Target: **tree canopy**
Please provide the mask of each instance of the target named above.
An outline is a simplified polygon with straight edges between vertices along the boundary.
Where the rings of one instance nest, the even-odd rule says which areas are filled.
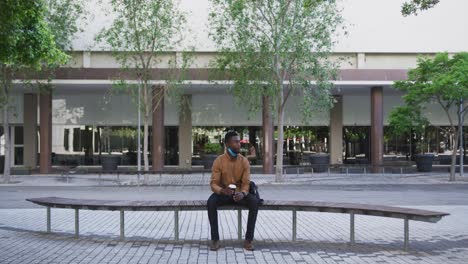
[[[304,121],[309,120],[314,111],[327,110],[331,107],[333,99],[330,95],[331,81],[334,77],[336,66],[329,58],[331,49],[334,44],[334,36],[342,23],[342,17],[335,1],[291,0],[264,0],[260,1],[238,0],[211,0],[213,5],[210,15],[211,36],[216,43],[220,52],[215,64],[217,69],[227,73],[233,82],[232,91],[238,103],[248,107],[250,115],[254,114],[262,108],[262,98],[267,97],[272,100],[271,109],[277,118],[279,142],[277,157],[277,180],[281,178],[283,130],[283,123],[285,104],[292,94],[299,96]]]
[[[434,58],[420,57],[416,68],[409,70],[407,80],[397,81],[394,86],[398,89],[405,92],[404,99],[405,106],[394,114],[394,120],[399,120],[398,124],[403,124],[408,121],[407,125],[399,128],[407,128],[424,119],[425,110],[428,103],[436,103],[442,108],[450,125],[450,133],[453,135],[454,141],[452,156],[452,164],[450,176],[450,180],[455,180],[455,161],[459,139],[459,135],[457,127],[462,125],[464,116],[468,108],[468,52],[461,52],[451,56],[447,53],[442,53],[436,54]],[[406,111],[407,116],[397,115],[402,109]],[[458,120],[453,120],[453,113],[456,113]],[[411,122],[407,119],[411,116]]]
[[[21,67],[31,67],[39,69],[45,64],[51,64],[65,60],[67,56],[57,47],[54,37],[45,19],[46,8],[43,1],[39,0],[24,1],[6,0],[0,1],[0,62],[3,66],[16,68]]]
[[[106,44],[111,50],[113,55],[120,64],[121,69],[134,75],[137,83],[132,83],[124,78],[117,79],[115,85],[116,91],[129,93],[134,101],[138,101],[140,105],[138,109],[143,113],[144,137],[143,152],[145,170],[149,170],[148,151],[149,142],[148,142],[150,114],[154,112],[167,94],[179,98],[180,93],[178,88],[179,80],[183,79],[183,73],[189,62],[187,53],[183,53],[179,61],[174,51],[183,38],[183,26],[185,22],[185,14],[180,11],[177,4],[173,1],[161,0],[111,0],[110,4],[114,15],[111,25],[103,29],[97,36],[97,40]],[[155,68],[164,68],[169,71],[165,78],[166,83],[156,86],[150,83],[152,78],[151,71]],[[153,169],[163,169],[157,168],[153,163]],[[139,92],[141,92],[141,100],[139,100]]]
[[[402,5],[402,9],[401,11],[404,16],[412,15],[412,14],[416,15],[421,11],[423,11],[429,9],[433,7],[441,1],[439,0],[412,0],[407,2],[406,2]]]
[[[5,153],[4,164],[4,181],[9,183],[10,175],[10,146],[9,123],[10,93],[14,76],[19,71],[23,71],[28,69],[41,70],[51,65],[57,65],[63,63],[67,60],[68,56],[57,47],[54,37],[49,27],[45,18],[46,9],[43,0],[18,1],[12,0],[2,0],[0,4],[0,79],[2,87],[0,89],[0,105],[2,112],[3,133]]]
[[[431,102],[440,103],[444,110],[447,111],[452,107],[457,105],[461,99],[468,98],[468,52],[463,52],[455,54],[452,58],[446,53],[439,53],[433,58],[420,57],[418,60],[418,66],[408,72],[408,80],[398,81],[394,84],[396,88],[407,93],[403,97],[406,103],[415,106],[419,106],[423,107],[425,103]]]

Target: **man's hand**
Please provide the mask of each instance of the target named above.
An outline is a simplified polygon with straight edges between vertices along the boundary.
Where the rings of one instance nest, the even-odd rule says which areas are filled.
[[[221,194],[228,196],[230,196],[234,194],[234,191],[228,188],[224,188],[221,190]]]
[[[235,202],[242,200],[245,196],[244,197],[244,193],[240,192],[237,192],[235,193],[233,198]]]

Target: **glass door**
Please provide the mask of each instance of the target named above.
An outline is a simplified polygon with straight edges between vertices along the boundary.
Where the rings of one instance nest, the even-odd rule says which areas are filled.
[[[23,126],[12,126],[10,127],[11,137],[11,142],[13,142],[13,148],[11,148],[12,152],[12,156],[11,163],[12,166],[17,166],[24,165],[24,159],[23,155],[24,151],[24,139],[23,132],[24,134]]]

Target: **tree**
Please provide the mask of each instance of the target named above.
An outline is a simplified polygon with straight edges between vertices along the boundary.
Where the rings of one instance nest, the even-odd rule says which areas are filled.
[[[407,16],[412,15],[412,14],[417,15],[419,11],[423,11],[431,8],[438,4],[440,0],[412,0],[408,2],[406,2],[402,5],[402,9],[401,11],[403,15],[403,16]]]
[[[424,135],[425,131],[429,124],[428,120],[422,113],[422,108],[418,105],[413,105],[408,101],[406,105],[397,107],[393,109],[390,114],[389,119],[390,134],[394,136],[407,136],[411,137],[414,133],[419,140],[416,149],[418,153],[423,153],[426,139]],[[410,156],[412,154],[410,148]]]
[[[86,17],[87,13],[84,8],[88,0],[42,0],[45,6],[45,13],[44,18],[49,28],[51,33],[54,37],[55,44],[61,51],[69,55],[66,60],[54,63],[46,64],[39,70],[40,74],[41,75],[46,77],[30,81],[29,76],[25,75],[23,80],[23,84],[29,85],[40,94],[52,96],[55,87],[52,82],[59,67],[69,62],[72,57],[70,52],[73,50],[72,43],[76,33],[83,30],[83,28],[86,24]]]
[[[46,12],[45,17],[51,31],[54,36],[54,39],[58,47],[63,51],[72,51],[72,41],[77,33],[83,30],[82,26],[86,25],[87,12],[85,11],[85,7],[89,0],[44,0],[46,7]]]
[[[160,0],[111,0],[110,3],[114,18],[111,25],[100,32],[97,37],[98,41],[103,42],[109,46],[113,53],[114,58],[119,62],[122,70],[128,72],[134,76],[137,82],[136,84],[129,82],[123,78],[117,81],[115,86],[118,91],[124,91],[129,93],[135,101],[140,101],[136,98],[141,91],[141,103],[139,110],[143,113],[143,143],[144,170],[148,170],[149,166],[148,157],[148,131],[150,116],[157,108],[166,95],[178,98],[179,92],[177,85],[183,77],[183,71],[189,62],[188,53],[182,53],[181,58],[165,58],[169,51],[174,50],[183,40],[182,28],[185,23],[185,16],[178,8],[174,1]],[[151,82],[152,78],[151,70],[165,63],[174,71],[166,77],[166,83],[155,87]],[[179,67],[180,71],[176,71],[175,67]],[[156,89],[157,93],[153,94],[153,89]]]
[[[32,87],[37,89],[38,93],[46,95],[52,96],[55,88],[52,82],[59,67],[69,62],[72,57],[70,52],[73,50],[72,41],[75,37],[76,33],[83,30],[82,27],[86,25],[86,18],[87,12],[84,11],[85,5],[88,0],[43,0],[46,7],[45,18],[49,28],[54,37],[55,44],[61,51],[69,55],[66,61],[44,65],[40,71],[42,75],[46,76],[45,80],[35,80],[35,86]]]
[[[233,81],[232,91],[238,103],[247,106],[251,115],[260,110],[263,95],[273,101],[270,107],[277,121],[278,133],[276,171],[276,181],[282,181],[283,149],[282,145],[284,140],[284,121],[285,105],[290,96],[294,94],[302,97],[301,107],[304,121],[311,117],[313,110],[328,110],[331,106],[333,100],[330,93],[332,84],[328,81],[334,77],[336,65],[327,59],[334,42],[332,38],[342,21],[335,1],[291,0],[264,0],[260,1],[244,0],[211,0],[213,5],[210,14],[211,36],[218,46],[220,53],[215,63],[217,68],[227,73]]]
[[[467,101],[468,97],[468,52],[462,52],[456,54],[451,57],[446,53],[439,53],[433,58],[428,58],[420,57],[416,68],[409,71],[407,80],[399,81],[395,82],[395,87],[400,90],[407,93],[403,96],[405,104],[413,109],[419,109],[417,114],[423,114],[427,103],[436,103],[441,106],[445,114],[450,125],[450,133],[454,139],[454,144],[449,181],[455,181],[455,169],[457,149],[459,138],[458,128],[463,124],[465,114],[468,107]],[[456,112],[459,121],[453,120],[451,112]]]
[[[5,148],[4,182],[9,182],[10,176],[10,152],[9,147],[10,143],[9,122],[10,94],[11,92],[13,79],[16,73],[29,69],[40,70],[46,65],[58,64],[66,61],[67,57],[57,46],[45,19],[46,10],[43,1],[39,0],[23,1],[5,0],[0,2],[0,60],[1,80],[2,84],[0,98],[1,106],[3,113],[3,128]]]

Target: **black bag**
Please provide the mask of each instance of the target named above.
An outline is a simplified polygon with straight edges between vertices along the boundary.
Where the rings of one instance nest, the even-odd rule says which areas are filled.
[[[250,181],[249,188],[249,193],[255,196],[259,201],[259,205],[262,205],[264,201],[265,200],[261,199],[259,194],[257,185],[254,183],[256,182]]]

